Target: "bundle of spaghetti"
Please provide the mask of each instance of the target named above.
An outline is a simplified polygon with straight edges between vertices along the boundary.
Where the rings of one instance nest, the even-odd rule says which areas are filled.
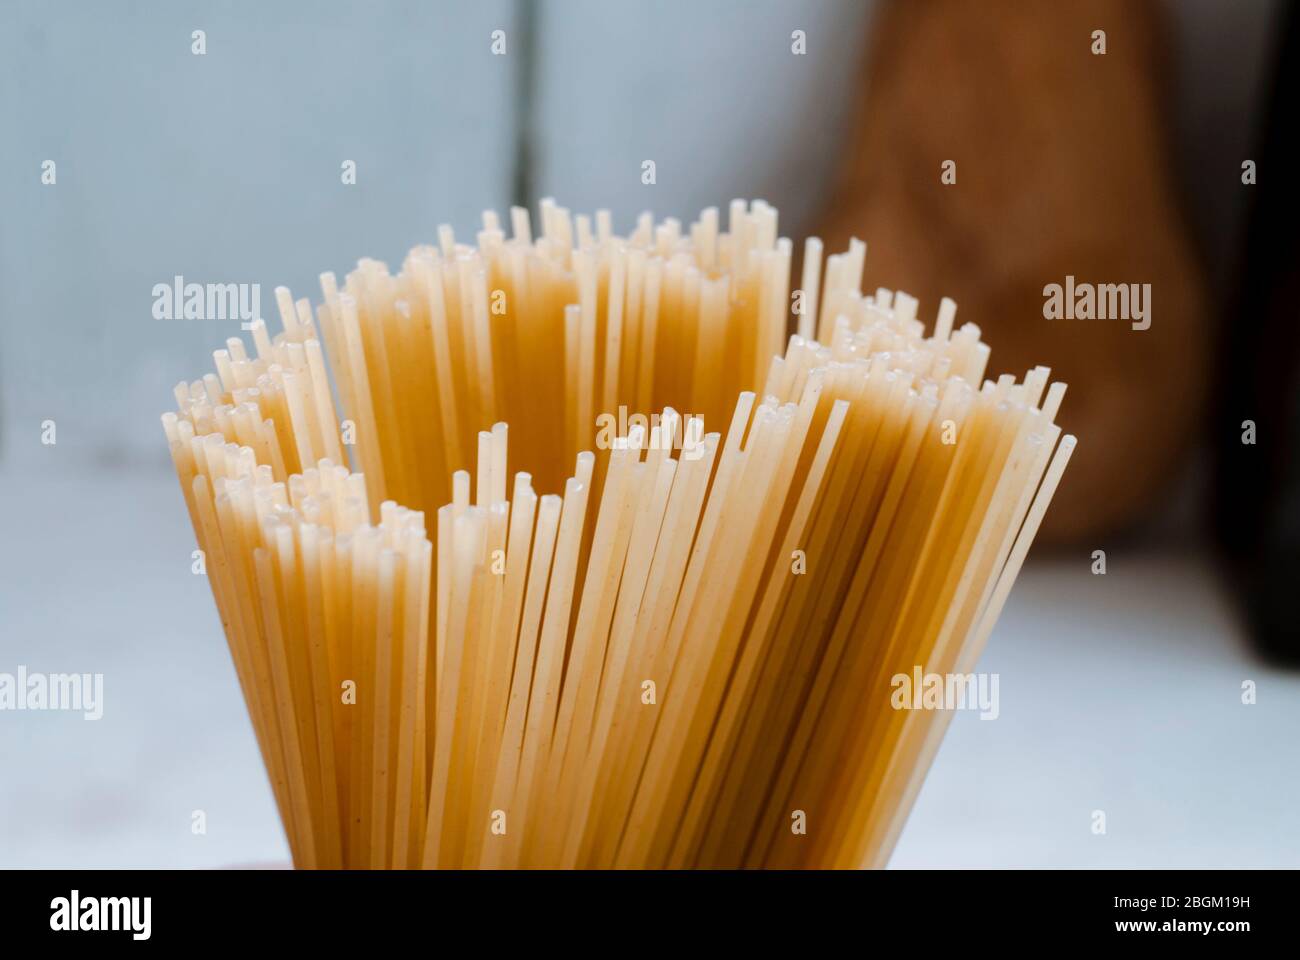
[[[382,866],[368,861],[366,851],[387,846],[358,831],[357,826],[391,832],[397,866],[408,843],[415,857],[426,800],[425,684],[432,553],[421,515],[386,501],[378,525],[369,524],[364,477],[326,459],[281,483],[273,480],[273,467],[256,462],[256,449],[229,442],[219,433],[196,435],[192,421],[166,414],[164,424],[250,716],[296,863],[305,867]],[[357,688],[368,690],[373,708],[353,712]]]
[[[1053,423],[1065,389],[1042,368],[985,381],[989,351],[973,323],[954,330],[955,305],[946,299],[928,336],[908,294],[860,290],[865,245],[829,258],[823,285],[818,241],[806,245],[797,330],[783,354],[790,242],[775,237],[775,210],[735,202],[727,234],[708,210],[688,232],[643,217],[629,239],[613,237],[607,214],[590,221],[544,203],[542,238],[530,240],[527,213],[516,209],[508,242],[489,213],[476,251],[440,230],[440,249],[415,248],[397,276],[366,260],[340,286],[326,273],[319,307],[277,290],[284,331],[273,339],[255,323],[256,359],[235,338],[215,354],[217,374],[176,388],[178,411],[163,420],[252,720],[298,866],[315,867],[840,867],[884,864],[952,712],[896,709],[892,677],[971,672],[1001,610],[1075,443]],[[324,333],[340,404],[337,414],[317,329]],[[509,480],[507,453],[526,467]],[[659,415],[614,416],[625,405]],[[342,465],[346,449],[367,479]]]
[[[724,418],[737,393],[758,383],[785,336],[791,242],[777,238],[777,211],[761,201],[732,203],[729,232],[719,233],[718,211],[710,207],[686,233],[672,217],[656,226],[647,213],[627,239],[613,235],[608,212],[576,217],[547,199],[541,206],[541,235],[534,242],[527,210],[512,209],[513,236],[507,240],[494,213],[486,213],[476,248],[457,243],[450,227],[439,228],[440,247],[418,246],[410,251],[395,277],[384,264],[366,258],[340,284],[332,274],[323,274],[319,324],[335,366],[344,418],[356,425],[356,453],[377,491],[430,513],[449,498],[452,472],[473,467],[477,432],[497,420],[512,424],[521,462],[531,465],[543,489],[559,489],[565,464],[589,444],[596,412],[659,409],[670,403],[684,404],[710,422]],[[310,329],[307,301],[292,302],[287,291],[277,291],[287,341],[294,342]],[[416,394],[398,397],[397,384],[408,384]]]

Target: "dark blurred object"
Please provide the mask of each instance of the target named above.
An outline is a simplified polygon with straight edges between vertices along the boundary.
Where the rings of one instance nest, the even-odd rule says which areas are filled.
[[[1214,519],[1218,537],[1232,564],[1254,636],[1263,651],[1276,659],[1300,664],[1300,618],[1296,604],[1300,583],[1300,252],[1295,217],[1300,207],[1300,152],[1293,129],[1295,104],[1300,101],[1300,15],[1295,4],[1288,4],[1281,24],[1269,105],[1254,158],[1258,183],[1241,186],[1252,194],[1246,244],[1236,295],[1225,308],[1220,378],[1221,405],[1215,431],[1216,473]],[[1255,444],[1243,443],[1244,421],[1255,423]]]
[[[851,234],[868,240],[865,289],[883,286],[917,295],[927,321],[945,294],[959,303],[957,322],[975,322],[992,348],[988,376],[1044,364],[1070,385],[1058,421],[1080,443],[1040,531],[1039,540],[1109,546],[1107,537],[1158,510],[1204,421],[1210,341],[1205,285],[1173,177],[1168,79],[1170,27],[1164,5],[1148,0],[1035,3],[973,3],[968,0],[888,1],[879,9],[856,128],[820,231],[828,252],[841,250]],[[1045,319],[1044,288],[1070,276],[1085,284],[1151,284],[1150,329],[1135,331],[1125,319]],[[942,164],[956,163],[956,184],[941,182]],[[1099,30],[1105,30],[1105,54],[1097,48]]]

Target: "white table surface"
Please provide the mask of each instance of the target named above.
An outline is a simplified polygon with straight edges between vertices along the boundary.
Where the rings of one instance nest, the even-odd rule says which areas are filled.
[[[1300,784],[1300,675],[1265,667],[1252,656],[1208,561],[1195,553],[1157,555],[1111,551],[1107,576],[1092,576],[1087,555],[1030,561],[978,668],[1000,675],[1000,717],[988,722],[968,712],[957,714],[891,862],[892,867],[1300,866],[1297,789]],[[0,712],[0,867],[203,867],[286,861],[287,851],[206,582],[190,573],[191,531],[174,477],[163,470],[107,472],[94,489],[80,476],[0,472],[0,671],[103,672],[105,716],[97,722],[60,712]],[[1257,683],[1257,704],[1241,704],[1241,683]],[[1092,810],[1106,812],[1107,834],[1092,834]],[[206,813],[207,835],[190,833],[194,810]]]

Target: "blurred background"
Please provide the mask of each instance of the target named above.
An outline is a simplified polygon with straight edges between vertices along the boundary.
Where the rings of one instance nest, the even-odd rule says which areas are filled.
[[[318,275],[370,256],[393,262],[445,223],[472,237],[482,211],[554,197],[577,212],[609,207],[621,232],[645,209],[687,220],[734,197],[766,198],[797,245],[816,232],[837,252],[852,234],[868,241],[866,282],[918,294],[926,319],[949,294],[993,346],[993,374],[1043,361],[1071,385],[1061,419],[1081,448],[979,669],[1001,675],[999,721],[957,715],[891,866],[1299,866],[1300,636],[1291,595],[1300,576],[1300,405],[1296,324],[1295,162],[1281,124],[1294,115],[1297,16],[1285,0],[1101,0],[1057,3],[794,0],[492,0],[434,3],[85,2],[7,2],[0,10],[0,477],[0,671],[104,673],[104,719],[54,712],[0,712],[0,866],[210,866],[287,861],[287,851],[206,581],[189,570],[194,542],[158,421],[176,382],[202,371],[239,321],[153,319],[155,283],[260,283],[265,314],[278,284],[316,300]],[[1152,284],[1150,330],[1119,320],[1045,320],[1043,285],[1079,282]],[[641,184],[642,160],[656,161],[657,183]],[[356,185],[341,184],[340,165],[355,161]],[[190,831],[196,810],[206,814],[207,834]]]

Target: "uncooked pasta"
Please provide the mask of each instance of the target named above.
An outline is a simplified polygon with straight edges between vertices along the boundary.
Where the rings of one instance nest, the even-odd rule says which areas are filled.
[[[928,330],[906,292],[862,291],[866,245],[826,257],[815,237],[806,243],[799,289],[790,289],[792,243],[778,236],[776,210],[761,201],[731,203],[725,231],[714,208],[689,225],[642,215],[623,238],[604,211],[589,219],[544,200],[536,239],[526,209],[511,210],[509,238],[492,212],[471,246],[441,227],[437,245],[412,248],[398,270],[368,259],[341,280],[326,272],[318,304],[277,289],[281,333],[254,322],[252,351],[237,337],[215,352],[215,372],[179,386],[163,425],[295,865],[305,868],[625,868],[882,866],[888,858],[952,711],[897,709],[890,679],[901,673],[970,674],[989,637],[1075,444],[1054,422],[1065,389],[1043,368],[985,379],[989,351],[974,323],[955,326],[956,305],[944,299]]]

